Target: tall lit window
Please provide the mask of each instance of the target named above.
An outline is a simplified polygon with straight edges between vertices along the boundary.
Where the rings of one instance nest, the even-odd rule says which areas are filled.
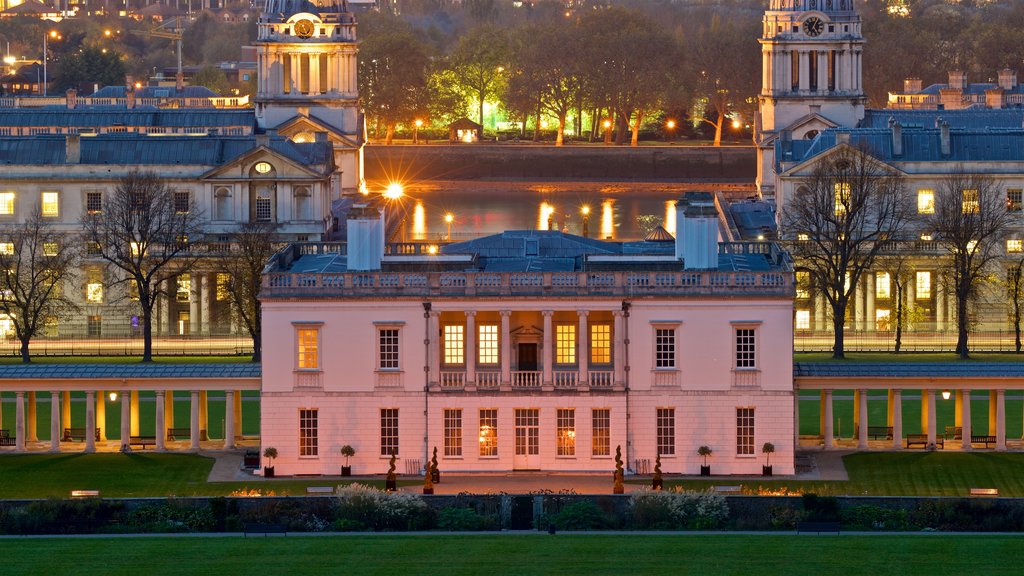
[[[0,242],[0,255],[14,255],[14,243],[10,242]]]
[[[834,184],[835,210],[835,216],[841,216],[846,213],[850,203],[851,191],[851,185],[846,182],[838,182]]]
[[[590,359],[590,363],[595,364],[611,364],[611,324],[592,324],[590,327],[590,344],[591,348]]]
[[[86,300],[90,303],[103,303],[103,293],[104,289],[103,282],[103,274],[102,270],[94,269],[89,269],[86,273]]]
[[[318,409],[299,409],[299,457],[314,457],[318,456]]]
[[[887,299],[891,298],[891,278],[889,273],[885,272],[877,272],[875,276],[875,297],[878,299]]]
[[[932,294],[932,276],[930,271],[917,271],[916,276],[915,291],[916,299],[921,300],[926,300],[931,298]]]
[[[297,347],[297,368],[301,370],[315,370],[319,369],[319,362],[318,343],[319,329],[312,327],[306,327],[296,329]]]
[[[479,454],[483,457],[493,457],[498,456],[498,413],[497,409],[481,409],[479,412]]]
[[[966,214],[971,213],[978,213],[980,209],[979,200],[979,192],[975,189],[966,189],[962,191],[962,212]]]
[[[664,456],[673,456],[675,453],[675,412],[674,408],[656,408],[656,438],[657,454]]]
[[[809,271],[798,271],[795,273],[796,279],[796,297],[799,299],[806,299],[811,297],[810,289],[811,277]]]
[[[1006,251],[1009,253],[1021,253],[1024,249],[1024,240],[1020,239],[1011,239],[1006,241]]]
[[[15,212],[15,192],[0,192],[0,215],[13,215]]]
[[[810,310],[796,310],[795,317],[795,329],[800,330],[808,330],[811,328],[810,321]]]
[[[62,281],[56,271],[52,270],[44,270],[43,273],[44,286],[50,289],[51,296],[55,298],[59,298],[63,295],[62,286]]]
[[[443,354],[444,364],[453,365],[459,365],[464,364],[465,360],[464,355],[464,325],[445,325],[443,328]]]
[[[756,368],[756,351],[755,347],[756,331],[754,328],[737,328],[735,331],[735,340],[736,368]]]
[[[41,212],[44,217],[59,217],[59,192],[42,192],[41,197]]]
[[[462,457],[462,409],[444,409],[443,417],[444,431],[443,442],[444,440],[444,455],[447,457]]]
[[[399,361],[399,328],[382,328],[378,330],[379,352],[379,368],[384,370],[400,368]]]
[[[934,197],[934,191],[930,189],[922,189],[918,191],[917,200],[917,212],[920,214],[933,214],[935,210]]]
[[[272,213],[273,215],[271,192],[264,188],[262,188],[257,191],[257,195],[255,199],[255,219],[259,222],[268,222],[272,220]]]
[[[575,456],[576,437],[575,422],[575,413],[574,409],[558,409],[556,415],[557,451],[557,456]]]
[[[592,456],[610,456],[610,409],[592,409]]]
[[[102,210],[102,192],[96,191],[86,192],[86,210],[88,214],[99,214]]]
[[[52,257],[57,256],[60,250],[60,244],[57,242],[43,242],[43,252],[44,256]]]
[[[657,328],[655,331],[655,368],[668,369],[676,368],[676,332],[674,328]]]
[[[891,330],[891,311],[888,309],[876,309],[876,317],[875,322],[877,331],[887,331]]]
[[[737,422],[736,427],[736,454],[741,456],[746,455],[754,455],[754,437],[755,431],[754,408],[736,408],[736,415]]]
[[[173,200],[176,213],[188,213],[190,210],[190,191],[179,190],[174,192]]]
[[[574,364],[576,361],[576,325],[572,324],[560,324],[556,326],[556,357],[555,362],[558,364]]]
[[[185,273],[180,275],[177,277],[176,292],[176,302],[190,302],[191,283],[190,274]]]
[[[1024,201],[1024,190],[1017,188],[1019,189],[1007,189],[1007,210],[1011,212],[1020,212],[1022,209],[1022,201]]]
[[[482,324],[478,326],[478,363],[482,365],[495,365],[499,363],[499,354],[498,325],[494,324]]]
[[[226,301],[230,300],[230,295],[229,284],[231,280],[231,275],[226,273],[216,273],[216,301]]]
[[[399,409],[395,408],[380,409],[380,454],[383,456],[397,455],[399,448]]]

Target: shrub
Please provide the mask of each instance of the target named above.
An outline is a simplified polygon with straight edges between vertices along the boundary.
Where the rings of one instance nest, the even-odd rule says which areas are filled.
[[[823,497],[813,493],[807,493],[802,496],[804,510],[806,514],[806,519],[813,521],[836,521],[840,520],[838,502],[835,497]]]
[[[451,531],[474,531],[497,530],[497,518],[492,515],[484,515],[478,514],[473,508],[451,507],[445,507],[438,512],[437,521],[437,527],[442,530]]]
[[[711,492],[686,491],[677,489],[672,491],[653,491],[645,489],[632,493],[630,501],[634,527],[641,529],[709,529],[721,526],[728,517],[728,508],[724,496]]]
[[[900,509],[895,510],[876,506],[865,505],[849,507],[841,511],[840,515],[842,524],[847,528],[862,530],[874,530],[901,531],[910,529],[907,511]]]
[[[114,518],[123,510],[123,504],[95,499],[69,500],[50,499],[31,503],[23,507],[9,510],[3,517],[0,531],[9,534],[87,534],[105,531]]]
[[[592,500],[586,499],[566,505],[560,512],[548,518],[549,522],[555,524],[559,530],[594,530],[608,528],[610,523],[605,513]]]
[[[287,499],[281,500],[274,500],[257,501],[239,515],[242,523],[279,524],[293,532],[311,532],[324,531],[330,527],[337,516],[335,503],[329,499],[325,502],[319,499],[315,499],[311,502]]]
[[[338,487],[338,514],[340,519],[359,523],[371,530],[421,530],[430,528],[433,523],[433,512],[422,498],[414,494],[398,492],[387,492],[357,483]]]
[[[170,501],[165,504],[148,505],[140,507],[125,514],[118,529],[127,532],[142,533],[211,532],[217,527],[217,521],[211,508],[207,506],[197,507],[183,505]]]

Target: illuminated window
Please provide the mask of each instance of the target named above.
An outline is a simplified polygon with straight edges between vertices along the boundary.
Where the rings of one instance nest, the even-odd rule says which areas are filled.
[[[575,440],[576,438],[574,409],[557,409],[556,416],[557,450],[557,456],[575,456]]]
[[[756,331],[754,328],[737,328],[735,331],[735,347],[736,368],[756,368],[756,351],[755,347]]]
[[[962,211],[964,214],[973,213],[978,213],[980,208],[979,201],[979,194],[978,190],[972,189],[967,189],[962,191]]]
[[[258,189],[255,201],[255,211],[256,221],[261,222],[268,222],[272,220],[273,214],[273,210],[271,194],[270,190],[264,189]]]
[[[44,320],[43,336],[49,338],[55,338],[59,336],[59,321],[57,317],[53,316],[47,316]]]
[[[319,329],[314,327],[307,327],[296,329],[297,351],[297,368],[301,370],[319,370],[318,340]]]
[[[498,413],[497,409],[479,409],[479,445],[480,449],[479,454],[483,457],[494,457],[498,456]]]
[[[58,192],[42,192],[41,211],[42,215],[46,217],[55,217],[59,216],[59,196]]]
[[[103,282],[103,274],[102,270],[94,269],[87,270],[86,295],[86,300],[91,303],[103,303],[103,293],[104,289]]]
[[[102,210],[102,193],[97,191],[96,191],[86,193],[86,209],[88,214],[99,214]]]
[[[891,278],[888,272],[877,272],[875,276],[875,281],[876,285],[875,290],[876,294],[875,295],[877,299],[887,299],[891,298]]]
[[[1019,253],[1024,251],[1024,240],[1020,239],[1011,239],[1006,241],[1006,251],[1009,253]]]
[[[966,250],[967,252],[972,254],[975,252],[978,245],[978,241],[976,240],[969,240],[966,246]]]
[[[835,216],[843,216],[847,211],[850,203],[851,187],[849,183],[841,182],[834,183],[835,209]]]
[[[216,301],[226,301],[230,300],[230,291],[228,287],[231,279],[231,275],[226,273],[218,273],[216,276]]]
[[[925,233],[920,235],[920,240],[929,242],[933,240],[933,236],[930,234]]]
[[[1011,212],[1020,212],[1024,203],[1024,191],[1021,189],[1007,189],[1007,210]]]
[[[934,191],[930,189],[923,189],[918,191],[917,202],[917,212],[920,214],[933,214],[935,210],[934,205]]]
[[[595,364],[607,364],[611,363],[611,328],[610,324],[594,324],[590,326],[590,344],[591,348],[590,363]]]
[[[174,202],[175,212],[181,214],[190,212],[190,195],[189,191],[183,191],[179,190],[174,192],[173,200]]]
[[[179,275],[177,278],[176,293],[176,302],[190,302],[191,283],[190,274],[186,273]]]
[[[91,256],[100,255],[102,251],[99,243],[90,241],[87,241],[85,247],[85,253]]]
[[[14,255],[14,244],[11,242],[0,242],[0,255]]]
[[[460,365],[465,363],[464,354],[464,326],[460,325],[445,325],[443,328],[443,356],[445,364],[452,365]]]
[[[916,274],[915,292],[917,300],[926,300],[931,298],[932,292],[932,277],[930,271],[918,271]]]
[[[0,195],[0,215],[13,215],[15,212],[14,202],[15,202],[15,192],[2,192]]]
[[[560,324],[556,326],[556,357],[555,362],[558,364],[572,364],[576,362],[576,325],[570,324]]]
[[[737,440],[736,449],[736,454],[740,456],[754,455],[755,413],[754,408],[736,408],[737,430],[736,436]]]
[[[443,439],[444,445],[444,455],[447,457],[462,457],[462,409],[444,409],[443,413],[444,433]]]
[[[797,236],[797,240],[800,241],[809,241],[810,237],[807,233],[798,233]]]
[[[44,256],[52,257],[57,256],[60,250],[60,246],[58,242],[44,242],[43,247],[43,252]]]
[[[674,456],[675,452],[675,434],[675,413],[674,408],[656,408],[656,438],[657,454],[664,456]]]
[[[478,363],[484,365],[495,365],[499,363],[499,354],[498,325],[494,324],[482,324],[478,326]]]
[[[399,450],[399,409],[395,408],[380,409],[380,455],[384,456],[397,455]]]
[[[56,272],[52,270],[43,270],[43,278],[46,287],[50,288],[50,295],[54,298],[59,298],[63,295],[62,288],[62,280]]]
[[[676,332],[674,328],[657,328],[655,331],[655,368],[664,369],[671,369],[676,367]]]
[[[876,330],[881,331],[889,331],[891,328],[890,321],[891,317],[891,313],[889,309],[876,309]]]
[[[810,298],[810,285],[811,277],[809,272],[805,271],[796,271],[796,297],[799,299],[805,299]]]
[[[273,166],[266,162],[259,162],[254,166],[254,170],[260,175],[267,174],[273,171]]]
[[[132,301],[139,301],[139,289],[137,281],[132,280],[128,282],[129,299]]]
[[[810,310],[797,310],[795,317],[795,329],[800,330],[808,330],[811,328],[810,321]]]
[[[610,456],[610,409],[592,409],[592,456]]]
[[[134,241],[130,243],[130,249],[132,257],[139,257],[142,251],[142,247],[140,243]]]
[[[396,370],[400,368],[399,361],[399,328],[382,328],[378,330],[379,353],[379,368],[383,370]]]
[[[318,456],[318,409],[299,409],[299,457],[314,457]]]

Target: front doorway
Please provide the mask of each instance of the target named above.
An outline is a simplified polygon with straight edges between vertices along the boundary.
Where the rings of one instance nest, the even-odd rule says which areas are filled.
[[[513,470],[540,470],[539,446],[539,409],[515,409],[515,452],[513,466]]]
[[[178,335],[184,336],[189,334],[190,316],[190,312],[184,311],[180,311],[177,315],[177,325]]]
[[[537,343],[518,343],[518,371],[538,371],[538,347]]]

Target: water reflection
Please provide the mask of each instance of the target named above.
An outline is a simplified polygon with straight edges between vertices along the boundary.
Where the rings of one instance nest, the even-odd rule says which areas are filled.
[[[600,234],[602,239],[615,239],[615,228],[613,204],[613,200],[603,200],[601,206],[601,213]]]
[[[665,211],[662,225],[665,229],[667,231],[674,236],[676,233],[676,210],[675,208],[676,200],[667,200],[665,203]]]
[[[426,216],[425,209],[421,201],[417,201],[413,213],[413,221],[412,240],[425,240],[427,235]]]

